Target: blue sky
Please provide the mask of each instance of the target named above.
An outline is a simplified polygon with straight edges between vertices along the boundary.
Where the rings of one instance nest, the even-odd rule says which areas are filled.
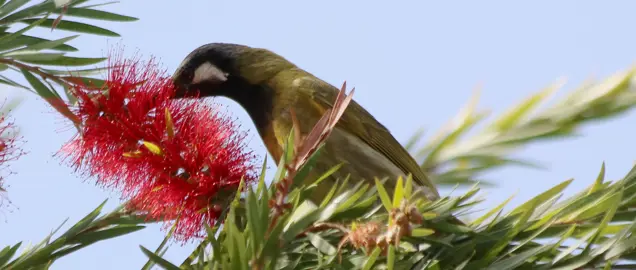
[[[527,95],[548,85],[561,76],[569,78],[568,90],[591,76],[599,79],[630,66],[636,59],[636,37],[633,33],[635,1],[534,1],[523,4],[504,1],[397,1],[390,3],[384,1],[256,1],[190,0],[150,3],[143,1],[125,1],[105,9],[141,18],[135,23],[100,23],[122,34],[122,39],[85,35],[71,42],[86,56],[105,55],[111,45],[120,42],[132,50],[138,49],[146,55],[156,55],[171,72],[192,49],[209,42],[231,42],[272,49],[319,77],[338,86],[345,80],[357,89],[355,98],[389,128],[400,141],[404,141],[421,126],[433,132],[452,117],[469,98],[477,85],[483,86],[480,107],[500,112]],[[106,208],[111,209],[118,205],[118,194],[97,188],[91,180],[78,176],[53,155],[74,133],[67,123],[38,98],[27,94],[25,102],[13,116],[23,130],[29,154],[11,166],[17,174],[8,178],[10,198],[18,209],[3,210],[0,220],[0,246],[20,241],[37,243],[66,218],[76,222],[106,198],[111,198]],[[609,179],[621,178],[631,167],[635,159],[631,151],[636,128],[631,123],[636,115],[629,113],[619,118],[585,127],[581,138],[534,145],[519,152],[520,156],[541,160],[550,167],[543,171],[514,168],[499,170],[488,176],[498,181],[498,186],[488,190],[486,207],[494,205],[516,192],[516,204],[568,178],[577,179],[566,192],[570,194],[589,185],[597,175],[601,162],[606,161]],[[137,269],[146,261],[138,245],[154,249],[164,236],[157,225],[137,233],[95,245],[56,262],[51,269]],[[266,153],[246,114],[234,103],[220,98],[221,103],[227,104],[250,133],[250,145],[257,153]],[[181,246],[176,243],[166,256],[179,264],[192,249],[191,245]],[[42,36],[61,35],[44,30],[39,32]]]

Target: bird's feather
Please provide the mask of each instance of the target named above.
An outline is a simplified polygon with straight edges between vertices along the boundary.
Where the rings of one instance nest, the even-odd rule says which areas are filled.
[[[359,160],[368,162],[367,168],[375,168],[366,172],[362,172],[361,168],[343,167],[343,173],[351,170],[352,175],[369,176],[370,180],[375,176],[382,177],[381,173],[395,177],[398,170],[404,175],[411,174],[415,183],[423,187],[423,191],[429,199],[439,199],[439,194],[430,179],[411,156],[391,134],[389,130],[375,119],[372,115],[356,102],[352,101],[337,124],[327,143],[322,155],[330,155],[345,162],[349,160]],[[306,120],[301,125],[301,132],[308,132],[315,123],[327,109],[331,108],[338,93],[337,88],[309,74],[296,73],[290,74],[278,74],[284,78],[274,80],[277,88],[281,88],[280,82],[292,82],[284,87],[296,88],[291,91],[285,91],[285,93],[294,93],[294,97],[286,97],[295,101],[286,104],[294,104],[294,110]],[[274,128],[277,138],[284,138],[291,128],[291,123],[288,108],[279,108],[274,118],[278,120]],[[329,145],[345,146],[349,143],[353,146],[347,149],[330,149]],[[333,144],[329,141],[339,141]],[[323,164],[333,166],[338,164]],[[292,75],[295,79],[289,80]],[[329,167],[320,169],[328,170]],[[369,175],[375,173],[379,175]]]

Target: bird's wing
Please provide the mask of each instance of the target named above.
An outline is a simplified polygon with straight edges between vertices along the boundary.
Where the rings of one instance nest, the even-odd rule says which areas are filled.
[[[439,198],[439,194],[435,186],[430,179],[413,158],[393,136],[387,128],[376,120],[371,114],[356,102],[352,101],[335,127],[346,131],[356,136],[375,150],[383,154],[397,166],[406,174],[411,173],[414,181],[421,185],[428,187],[435,193],[436,199]],[[294,85],[300,89],[307,89],[299,93],[310,95],[309,100],[313,101],[316,108],[324,111],[332,107],[339,90],[335,87],[315,77],[306,76],[295,80]],[[314,91],[305,91],[310,88]]]

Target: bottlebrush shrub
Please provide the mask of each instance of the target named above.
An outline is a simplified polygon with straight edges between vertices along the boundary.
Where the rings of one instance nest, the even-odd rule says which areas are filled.
[[[0,206],[4,205],[7,198],[4,193],[6,192],[6,186],[5,179],[7,172],[12,173],[6,169],[8,169],[9,162],[16,160],[20,157],[25,154],[20,147],[20,138],[18,135],[15,125],[6,119],[6,115],[0,115]]]
[[[105,91],[97,91],[93,88],[82,84],[76,85],[72,90],[79,100],[73,112],[81,119],[80,132],[63,149],[73,166],[80,171],[97,178],[97,183],[105,187],[121,191],[124,199],[129,199],[129,207],[146,214],[149,218],[167,221],[164,228],[170,227],[178,219],[174,234],[177,239],[186,240],[204,235],[204,224],[212,225],[226,205],[225,201],[231,201],[242,179],[248,184],[257,178],[255,162],[256,156],[250,151],[246,151],[244,141],[245,133],[240,133],[229,117],[221,112],[219,107],[194,100],[172,100],[175,90],[170,79],[159,68],[154,59],[147,62],[140,61],[138,57],[127,59],[117,56],[110,58],[108,74],[105,84]]]

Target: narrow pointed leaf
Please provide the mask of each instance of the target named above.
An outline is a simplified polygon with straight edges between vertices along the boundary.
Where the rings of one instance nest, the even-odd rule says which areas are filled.
[[[492,126],[493,130],[502,131],[507,130],[518,124],[518,123],[543,101],[553,94],[557,90],[563,86],[565,80],[560,80],[560,81],[537,93],[529,97],[519,104],[515,106],[508,112],[504,114],[495,121]]]
[[[119,37],[120,35],[115,32],[99,27],[88,24],[72,21],[62,20],[56,25],[56,29],[62,30],[66,30],[81,33],[93,34],[98,35],[114,37]],[[55,19],[47,19],[37,26],[50,28],[54,26]],[[30,24],[38,20],[35,19],[26,19],[21,21],[25,23]]]
[[[138,18],[127,16],[95,9],[83,8],[67,8],[64,14],[66,16],[79,17],[91,19],[111,21],[126,22],[137,21]],[[53,13],[60,14],[60,10],[57,10]]]
[[[19,242],[19,243],[11,247],[9,246],[5,247],[1,252],[0,250],[0,266],[4,266],[15,254],[20,246],[21,246],[22,242]]]
[[[2,17],[18,9],[30,1],[28,0],[10,0],[9,2],[0,7],[0,17]]]
[[[377,247],[376,247],[367,259],[363,267],[361,268],[364,270],[371,270],[374,265],[381,252],[381,249]]]
[[[603,183],[605,175],[605,162],[603,162],[602,165],[601,169],[597,178],[592,187],[589,189],[588,194],[590,194],[600,189]]]
[[[400,175],[397,179],[397,180],[394,192],[393,201],[393,207],[396,208],[400,207],[401,202],[404,200],[404,194],[403,179]]]
[[[326,240],[318,235],[316,234],[311,233],[307,233],[307,236],[314,247],[315,247],[323,253],[329,255],[335,255],[337,251],[337,249]]]
[[[376,178],[375,181],[377,190],[381,200],[383,204],[387,211],[391,211],[392,207],[391,199],[390,198],[382,183]]]
[[[95,64],[100,63],[108,58],[86,58],[63,56],[61,56],[56,58],[50,59],[35,58],[31,59],[27,59],[21,58],[20,60],[27,63],[40,65],[63,66],[83,66]]]
[[[156,264],[162,267],[167,270],[181,270],[180,268],[166,260],[142,246],[140,244],[140,247],[143,253]]]

